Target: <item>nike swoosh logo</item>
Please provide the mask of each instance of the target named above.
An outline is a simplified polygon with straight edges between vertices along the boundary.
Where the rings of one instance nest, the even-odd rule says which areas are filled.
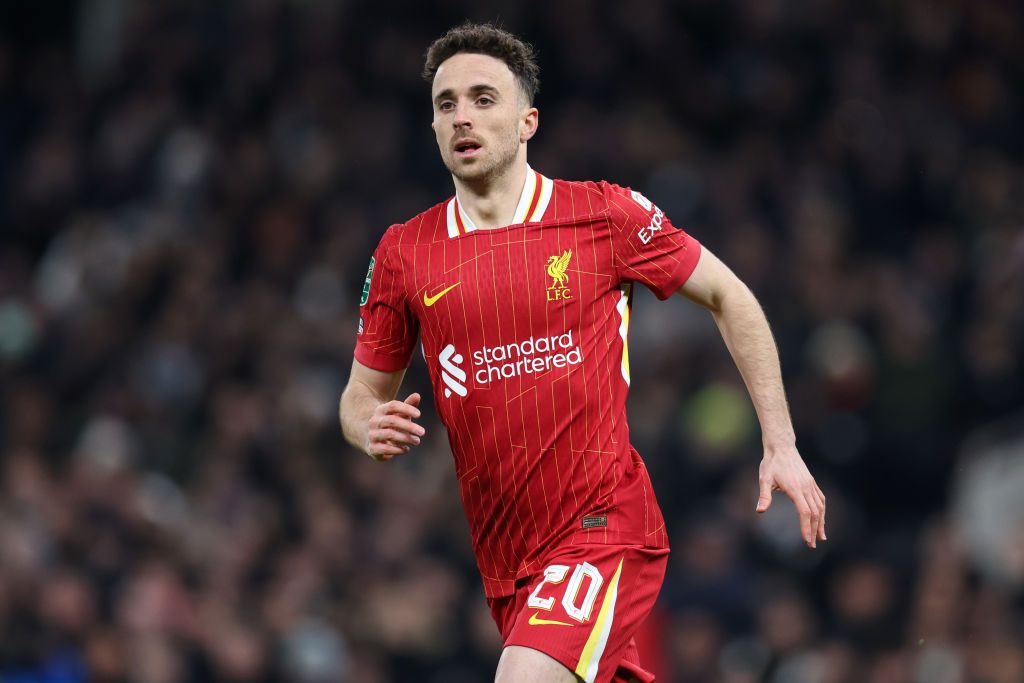
[[[433,296],[428,296],[425,291],[423,297],[423,302],[425,306],[430,307],[434,305],[438,300],[450,291],[461,284],[461,282],[457,282]]]
[[[572,624],[565,622],[554,620],[550,620],[538,618],[538,613],[536,612],[530,616],[528,623],[531,625],[556,625],[571,626]]]

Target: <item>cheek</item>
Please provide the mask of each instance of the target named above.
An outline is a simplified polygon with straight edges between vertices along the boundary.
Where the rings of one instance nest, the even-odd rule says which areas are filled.
[[[521,141],[525,132],[525,128],[522,123],[522,121],[517,119],[510,127],[510,138],[514,138],[517,143]]]
[[[514,119],[503,117],[495,121],[491,127],[494,133],[503,137],[518,136],[519,129],[518,122]]]

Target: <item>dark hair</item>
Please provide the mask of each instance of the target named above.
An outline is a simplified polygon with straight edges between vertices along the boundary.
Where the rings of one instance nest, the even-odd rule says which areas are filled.
[[[533,47],[512,34],[489,23],[477,24],[468,22],[451,29],[444,35],[433,42],[427,50],[422,76],[431,83],[441,63],[458,53],[470,53],[487,55],[500,60],[506,64],[515,77],[531,105],[539,88],[539,69]]]

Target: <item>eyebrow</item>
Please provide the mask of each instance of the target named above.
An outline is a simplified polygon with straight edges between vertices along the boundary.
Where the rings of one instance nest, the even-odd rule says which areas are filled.
[[[493,86],[486,84],[477,84],[469,87],[469,93],[472,95],[483,93],[490,93],[496,95],[500,92]],[[450,88],[447,88],[439,93],[434,97],[434,103],[436,104],[442,100],[452,98],[454,95],[454,90]]]

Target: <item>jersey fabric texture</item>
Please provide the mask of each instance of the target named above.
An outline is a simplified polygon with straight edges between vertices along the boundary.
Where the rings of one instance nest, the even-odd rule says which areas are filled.
[[[587,683],[602,683],[637,680],[643,683],[651,683],[655,677],[641,665],[633,635],[652,609],[661,586],[667,562],[668,550],[600,544],[580,544],[557,549],[545,558],[543,571],[531,579],[518,582],[515,594],[487,600],[505,644],[523,646],[541,651],[555,659]]]
[[[448,430],[462,499],[487,597],[515,594],[516,581],[542,572],[542,558],[551,548],[580,542],[667,548],[665,526],[644,463],[630,444],[625,409],[629,381],[628,332],[633,286],[638,282],[665,300],[688,279],[699,259],[700,244],[670,222],[663,212],[640,193],[610,183],[551,180],[530,168],[512,225],[495,229],[477,229],[455,197],[387,230],[375,251],[363,293],[355,356],[361,364],[386,373],[407,368],[420,337],[439,416]]]

